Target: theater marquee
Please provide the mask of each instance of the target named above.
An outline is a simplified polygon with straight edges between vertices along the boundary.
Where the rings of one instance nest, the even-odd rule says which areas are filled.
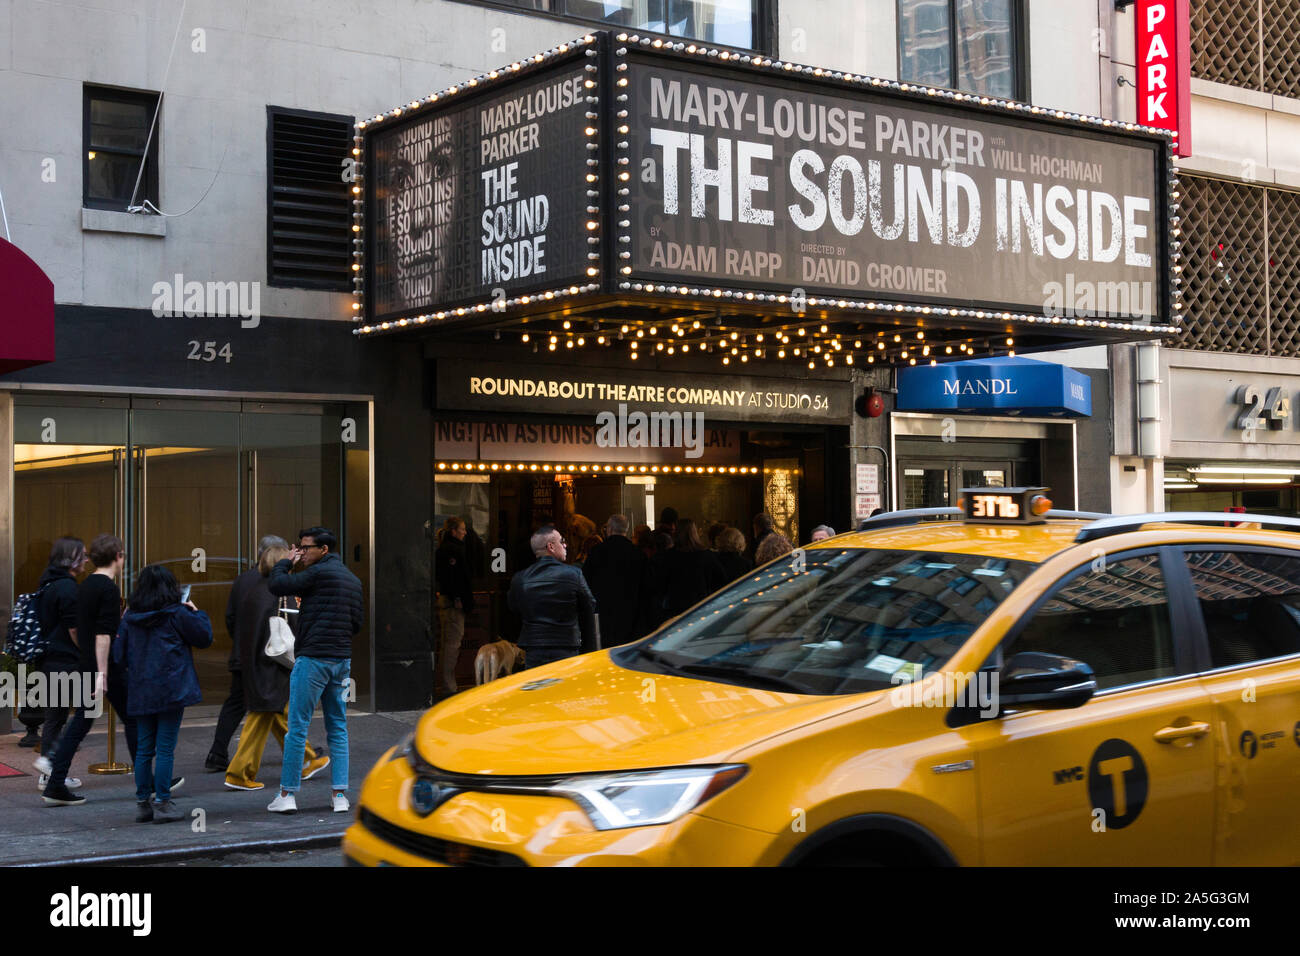
[[[716,355],[722,364],[791,357],[813,366],[915,360],[905,340],[947,343],[943,360],[1026,347],[1168,335],[1178,331],[1176,177],[1168,131],[948,90],[929,88],[627,33],[592,33],[358,124],[357,149],[364,159],[356,207],[366,234],[357,251],[357,306],[364,334],[427,326],[507,330],[529,344],[540,331],[557,348],[615,348],[631,359],[647,354],[635,331],[670,328],[675,351]]]
[[[1051,125],[992,120],[952,106],[920,105],[863,92],[813,91],[792,83],[761,82],[717,69],[685,68],[650,57],[628,56],[635,122],[628,136],[632,176],[632,275],[756,289],[803,289],[809,294],[848,295],[938,304],[977,304],[991,310],[1042,312],[1055,284],[1120,283],[1139,290],[1123,319],[1152,320],[1163,292],[1165,264],[1159,253],[1164,178],[1158,178],[1162,145],[1055,129]]]

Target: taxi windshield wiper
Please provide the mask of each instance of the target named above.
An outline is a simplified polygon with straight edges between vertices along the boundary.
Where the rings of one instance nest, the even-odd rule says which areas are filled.
[[[639,645],[636,649],[638,656],[666,667],[674,666],[668,660],[666,655],[662,652]]]
[[[785,678],[734,668],[703,663],[665,664],[683,673],[696,676],[717,678],[727,682],[745,685],[756,685],[767,689],[809,695],[817,693],[803,685]]]

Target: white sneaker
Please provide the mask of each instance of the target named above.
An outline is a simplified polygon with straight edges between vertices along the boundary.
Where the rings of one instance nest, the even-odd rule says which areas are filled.
[[[295,795],[291,793],[287,795],[277,795],[275,799],[268,805],[268,811],[275,813],[294,813],[297,811]]]
[[[348,812],[350,809],[350,804],[345,793],[337,791],[333,793],[332,802],[333,812]]]
[[[49,758],[43,755],[35,758],[33,765],[41,774],[48,776],[52,771],[52,764]]]
[[[83,784],[79,778],[69,776],[65,778],[65,786],[70,790],[76,790],[81,788]],[[38,785],[39,789],[44,790],[48,784],[49,778],[49,773],[42,773],[39,778]]]

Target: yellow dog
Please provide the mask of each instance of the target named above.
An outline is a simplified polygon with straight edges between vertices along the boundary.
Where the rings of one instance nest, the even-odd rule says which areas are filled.
[[[504,639],[486,644],[480,647],[476,655],[474,666],[476,685],[482,685],[499,677],[503,673],[512,673],[523,668],[525,664],[525,653],[524,649]]]

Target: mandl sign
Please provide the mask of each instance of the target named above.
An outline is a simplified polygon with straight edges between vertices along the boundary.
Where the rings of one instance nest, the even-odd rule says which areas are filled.
[[[896,407],[901,411],[991,413],[1078,417],[1091,416],[1091,382],[1087,375],[1060,364],[1017,357],[1002,357],[905,368],[898,371],[898,393]]]
[[[1139,123],[1172,131],[1175,154],[1181,157],[1191,155],[1190,71],[1189,0],[1137,0],[1135,17],[1137,69],[1137,117]]]
[[[1003,309],[1032,314],[1096,316],[1145,324],[1160,315],[1168,268],[1164,253],[1165,143],[970,110],[865,90],[843,90],[676,61],[634,50],[627,58],[633,113],[628,150],[631,162],[631,264],[633,276],[716,285]]]

